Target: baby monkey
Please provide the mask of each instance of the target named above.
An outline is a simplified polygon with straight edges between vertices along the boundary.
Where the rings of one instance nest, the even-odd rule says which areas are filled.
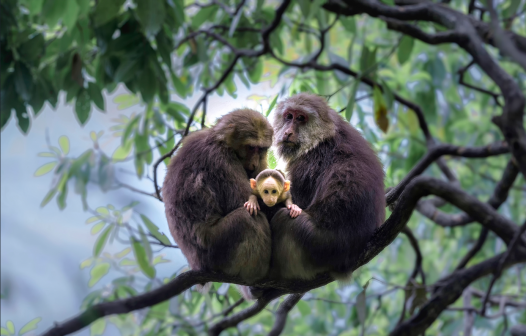
[[[283,203],[290,211],[291,218],[297,217],[303,210],[293,203],[290,191],[290,181],[285,179],[284,174],[278,170],[272,169],[265,169],[258,174],[255,179],[251,178],[250,183],[252,191],[252,194],[244,205],[251,215],[255,213],[257,216],[257,212],[260,208],[257,197],[261,198],[264,203],[268,208],[272,208],[277,204]],[[276,212],[278,209],[274,211],[268,211],[271,209],[264,209],[263,211],[269,219],[273,216],[269,214]]]

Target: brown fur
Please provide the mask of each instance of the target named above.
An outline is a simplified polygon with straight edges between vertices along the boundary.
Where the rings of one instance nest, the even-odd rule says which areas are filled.
[[[237,276],[248,282],[253,282],[266,275],[270,261],[271,245],[269,224],[263,213],[252,217],[242,206],[251,194],[251,189],[247,179],[255,176],[267,167],[267,148],[271,145],[273,130],[263,115],[251,109],[240,109],[223,116],[214,127],[190,134],[183,142],[182,146],[170,163],[162,190],[167,218],[170,230],[176,242],[194,270],[218,271]]]
[[[287,172],[292,184],[291,193],[295,203],[305,211],[296,218],[290,218],[287,211],[280,209],[272,219],[271,223],[273,251],[271,276],[281,278],[311,278],[320,272],[330,271],[337,279],[344,279],[348,277],[355,266],[357,257],[363,250],[374,230],[382,224],[385,218],[384,175],[381,163],[375,153],[360,133],[328,106],[323,98],[314,95],[302,93],[280,102],[276,110],[274,124],[275,137],[274,142],[278,149],[278,155],[287,162]]]

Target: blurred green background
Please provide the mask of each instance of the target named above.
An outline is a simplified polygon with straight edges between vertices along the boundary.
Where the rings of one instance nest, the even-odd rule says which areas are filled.
[[[502,113],[498,87],[475,65],[463,72],[464,85],[459,83],[459,71],[469,64],[472,58],[454,44],[431,46],[388,29],[383,21],[364,15],[344,17],[322,7],[324,1],[293,0],[266,42],[260,33],[274,21],[280,1],[223,1],[219,2],[123,0],[1,0],[1,201],[1,335],[37,334],[99,302],[129,297],[159,286],[187,269],[185,257],[172,244],[161,202],[154,197],[153,163],[172,149],[188,125],[190,132],[213,124],[217,117],[244,105],[271,117],[276,101],[302,91],[325,95],[330,105],[362,133],[379,154],[386,171],[385,187],[396,186],[428,149],[415,112],[395,100],[394,94],[420,105],[434,141],[463,146],[485,146],[504,139],[490,117]],[[283,335],[386,335],[398,323],[404,304],[407,318],[431,296],[431,285],[451,272],[481,234],[481,226],[441,227],[416,211],[408,224],[416,237],[422,253],[425,285],[419,275],[413,284],[407,281],[414,267],[415,252],[404,235],[400,235],[389,247],[357,272],[348,286],[339,287],[336,283],[308,292],[291,312]],[[233,286],[216,283],[207,296],[192,290],[152,308],[99,320],[78,335],[199,335],[223,316],[219,313],[241,298]],[[507,154],[481,159],[445,158],[463,190],[485,202],[493,192],[511,155]],[[509,325],[526,324],[526,309],[509,307],[501,317],[492,319],[476,316],[471,335],[500,335]],[[524,300],[526,293],[524,264],[508,269],[495,285],[493,293]],[[526,220],[525,180],[519,176],[499,212],[519,224]],[[279,299],[256,316],[223,334],[259,335],[269,333]],[[525,1],[508,0],[497,3],[497,10],[510,30],[526,35]],[[463,311],[444,311],[426,333],[430,335],[464,335]],[[473,265],[507,249],[491,231],[480,252],[469,262]],[[494,58],[525,90],[526,77],[519,67],[489,48]],[[341,71],[319,68],[313,64],[336,64],[373,80],[378,86],[370,86]],[[450,7],[466,13],[469,1],[451,1]],[[490,276],[471,284],[475,290],[486,291]],[[419,26],[430,33],[443,31],[439,25],[424,22]],[[445,178],[435,164],[424,174]],[[163,182],[167,160],[158,167],[158,182]],[[458,214],[456,207],[445,204],[440,210]],[[473,306],[480,306],[480,298],[473,297]],[[234,53],[233,48],[244,51],[243,57]],[[250,306],[245,301],[235,311]],[[281,165],[271,157],[271,166]],[[452,306],[462,306],[462,298]]]

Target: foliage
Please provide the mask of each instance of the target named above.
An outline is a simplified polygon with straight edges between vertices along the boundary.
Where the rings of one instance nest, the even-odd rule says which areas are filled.
[[[82,198],[84,211],[92,213],[86,222],[97,237],[92,254],[79,267],[90,274],[89,288],[102,280],[108,284],[106,290],[94,290],[84,300],[81,310],[102,302],[132,297],[171,280],[156,278],[156,265],[168,262],[155,247],[173,248],[169,238],[144,214],[136,212],[137,201],[117,210],[112,204],[91,208],[88,202],[88,185],[97,185],[104,191],[125,185],[119,182],[116,166],[133,159],[137,178],[150,176],[159,157],[167,165],[170,152],[183,135],[207,125],[206,96],[213,93],[237,98],[237,88],[264,82],[282,86],[279,95],[262,98],[261,113],[269,117],[281,97],[300,92],[311,92],[326,96],[331,106],[358,128],[378,152],[386,168],[386,186],[396,186],[425,154],[430,140],[422,131],[416,112],[396,100],[395,94],[420,105],[434,140],[464,146],[484,146],[503,140],[500,130],[489,120],[501,111],[500,99],[459,83],[458,71],[470,62],[470,57],[456,44],[431,45],[388,29],[383,21],[364,15],[349,16],[337,15],[323,7],[323,1],[293,1],[264,44],[261,31],[273,24],[280,1],[231,1],[217,2],[122,0],[4,0],[1,5],[1,128],[13,117],[22,133],[28,133],[32,121],[47,103],[56,108],[62,91],[68,104],[74,104],[78,122],[85,125],[95,107],[104,113],[106,97],[122,83],[129,92],[114,99],[124,113],[106,130],[90,134],[94,146],[75,158],[70,152],[70,140],[64,136],[38,156],[51,160],[37,169],[34,176],[52,175],[53,185],[40,206],[55,199],[59,208],[64,210],[69,186]],[[384,335],[396,326],[401,314],[412,315],[430,297],[433,283],[451,272],[477,239],[482,227],[475,225],[447,229],[416,213],[407,224],[415,232],[422,254],[425,279],[408,283],[416,253],[404,236],[399,237],[376,258],[356,273],[350,286],[340,289],[336,283],[308,292],[290,313],[284,335]],[[216,283],[208,295],[192,290],[140,313],[117,315],[100,319],[90,326],[92,335],[102,335],[108,322],[118,327],[123,334],[196,335],[205,332],[240,296],[233,285]],[[480,159],[447,158],[446,162],[464,190],[484,201],[490,197],[511,155],[507,154]],[[516,223],[526,220],[524,177],[520,175],[500,211]],[[237,326],[240,335],[258,335],[271,331],[279,299],[266,310]],[[493,292],[524,298],[526,291],[517,278],[526,279],[524,266],[505,272]],[[445,311],[427,331],[434,335],[455,335],[462,329],[460,311]],[[508,0],[498,4],[501,17],[517,16],[520,20],[509,20],[509,30],[525,35],[524,2]],[[474,66],[463,73],[464,81],[490,92],[499,92],[496,83]],[[468,264],[473,265],[505,250],[504,244],[492,232],[481,250]],[[526,78],[519,67],[491,50],[500,65],[525,90]],[[504,318],[488,320],[477,317],[475,327],[481,334],[504,330]],[[357,76],[338,70],[294,65],[310,60],[354,70]],[[120,146],[112,153],[105,153],[98,144],[103,136],[120,138]],[[116,255],[105,252],[105,247],[117,239],[128,246]],[[180,102],[200,92],[205,87],[204,99],[191,108]],[[526,323],[525,310],[508,311],[510,321]],[[440,26],[423,21],[420,26],[430,32],[440,32]],[[490,280],[486,277],[472,285],[485,292]],[[110,280],[109,269],[118,269],[127,275]],[[425,173],[441,178],[443,173],[434,165]],[[457,10],[465,10],[466,2],[457,0],[450,5]],[[14,335],[14,326],[8,322],[1,335]],[[454,214],[459,211],[447,203],[441,210]],[[20,334],[36,326],[37,318],[21,329]],[[268,158],[271,168],[278,164],[273,154]],[[127,113],[130,107],[140,107],[141,113]],[[373,79],[376,85],[365,85],[363,78]],[[175,271],[172,278],[188,269]],[[244,302],[235,311],[248,307]],[[452,305],[460,308],[462,299]],[[229,329],[224,334],[237,334]]]

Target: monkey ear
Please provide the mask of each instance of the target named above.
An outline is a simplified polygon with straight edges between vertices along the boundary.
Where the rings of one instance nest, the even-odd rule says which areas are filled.
[[[251,177],[250,182],[251,188],[254,190],[256,190],[257,184],[256,180],[252,178]]]
[[[288,180],[287,179],[284,183],[284,191],[287,192],[290,190],[290,181]]]

